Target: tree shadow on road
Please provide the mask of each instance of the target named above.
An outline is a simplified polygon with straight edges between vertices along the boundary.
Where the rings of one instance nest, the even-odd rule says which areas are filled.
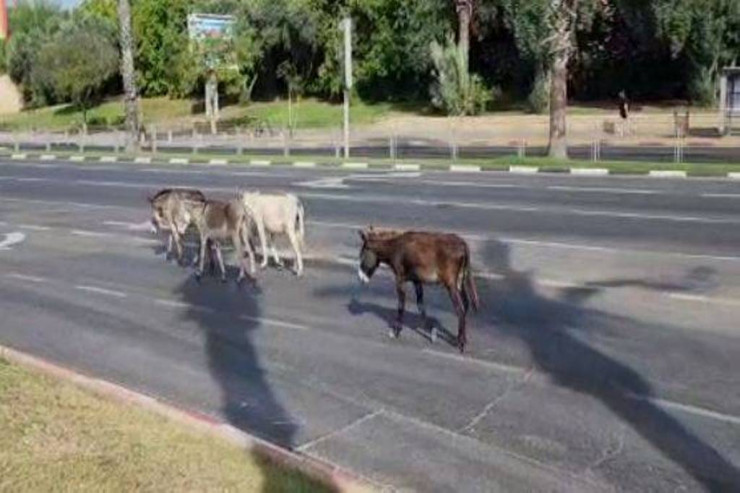
[[[678,420],[654,403],[652,387],[641,375],[628,366],[604,354],[583,341],[577,332],[609,329],[609,315],[584,308],[580,305],[590,296],[597,293],[599,284],[595,283],[588,294],[573,298],[566,292],[563,298],[548,298],[538,293],[530,274],[516,271],[511,267],[508,245],[493,240],[485,245],[482,252],[483,256],[504,279],[503,283],[495,283],[478,280],[480,296],[483,310],[479,316],[494,322],[497,331],[519,339],[526,344],[537,368],[551,377],[557,384],[596,398],[666,457],[678,465],[709,491],[728,491],[740,488],[740,471],[710,444],[705,442]],[[601,285],[651,285],[647,282],[606,282]]]
[[[192,276],[177,289],[180,300],[188,305],[187,319],[196,322],[203,331],[205,351],[209,370],[213,379],[220,386],[222,397],[222,413],[228,423],[255,436],[289,449],[293,448],[298,425],[281,403],[272,386],[264,358],[260,356],[254,342],[255,332],[261,329],[260,291],[254,286],[236,287],[233,282],[223,283],[212,277],[205,277],[199,284]],[[263,473],[263,492],[304,490],[333,491],[332,487],[316,483],[298,472],[277,466],[268,457],[258,457]],[[229,269],[230,279],[235,277],[234,269]]]

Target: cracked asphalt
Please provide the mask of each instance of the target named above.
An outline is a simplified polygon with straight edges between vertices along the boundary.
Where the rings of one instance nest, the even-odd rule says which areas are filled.
[[[273,442],[341,465],[392,489],[426,491],[734,491],[740,490],[740,227],[740,184],[726,181],[479,174],[366,172],[213,166],[0,162],[0,242],[10,233],[22,233],[24,240],[0,251],[0,343],[216,417]],[[227,197],[239,187],[294,191],[302,197],[308,210],[306,275],[298,280],[288,270],[260,271],[258,285],[240,288],[209,278],[196,284],[192,270],[163,261],[161,240],[146,232],[147,194],[172,184],[194,186],[215,197]],[[357,285],[353,264],[359,245],[355,229],[369,223],[405,228],[452,230],[466,236],[472,248],[482,309],[470,319],[469,353],[461,357],[452,345],[456,326],[448,298],[436,288],[427,289],[427,305],[443,336],[432,345],[410,301],[406,328],[398,341],[385,335],[396,304],[390,276],[381,271],[367,288]]]

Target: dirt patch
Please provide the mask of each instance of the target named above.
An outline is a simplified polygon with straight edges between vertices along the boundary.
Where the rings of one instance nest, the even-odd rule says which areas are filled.
[[[0,115],[5,114],[14,114],[19,113],[22,109],[22,96],[17,86],[11,81],[9,76],[3,74],[0,78]]]

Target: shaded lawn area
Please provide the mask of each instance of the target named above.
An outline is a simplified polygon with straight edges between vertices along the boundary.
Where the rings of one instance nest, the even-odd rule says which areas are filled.
[[[35,373],[0,359],[0,491],[216,491],[279,492],[327,492],[333,489],[307,478],[297,471],[287,470],[219,439],[197,433],[185,427],[136,407],[115,402],[93,394],[68,383]]]

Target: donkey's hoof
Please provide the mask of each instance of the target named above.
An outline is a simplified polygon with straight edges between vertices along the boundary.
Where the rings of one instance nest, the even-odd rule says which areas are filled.
[[[438,332],[436,327],[431,327],[430,334],[430,339],[431,343],[436,343],[438,339]]]

